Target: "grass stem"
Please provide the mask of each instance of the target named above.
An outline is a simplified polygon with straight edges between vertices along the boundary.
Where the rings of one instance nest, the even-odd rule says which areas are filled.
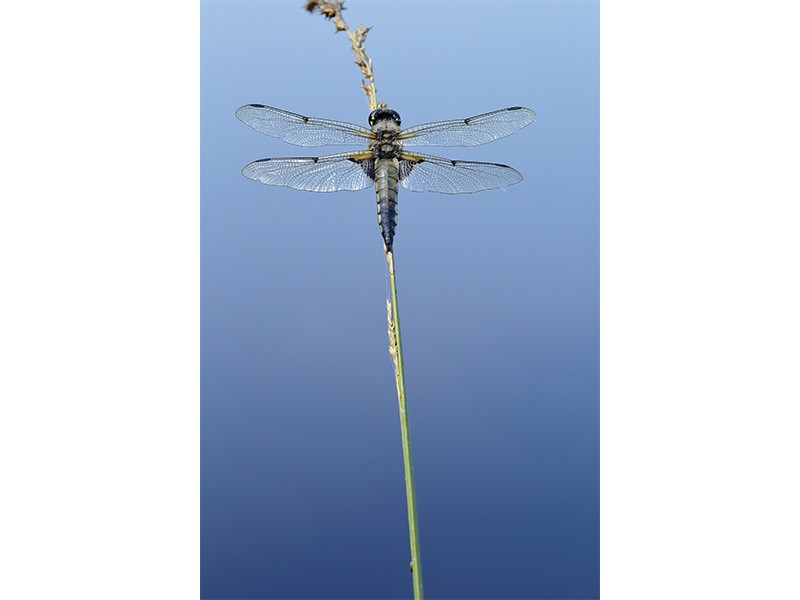
[[[395,270],[393,253],[391,251],[386,254],[389,270],[391,289],[391,302],[387,302],[387,313],[389,325],[390,353],[394,361],[401,426],[401,431],[407,500],[411,557],[411,565],[414,595],[415,600],[423,600],[422,577],[422,570],[414,479],[405,385],[403,357]]]

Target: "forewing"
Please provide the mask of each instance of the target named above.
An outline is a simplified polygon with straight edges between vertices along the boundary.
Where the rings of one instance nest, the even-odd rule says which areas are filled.
[[[487,143],[509,135],[534,122],[536,115],[534,111],[523,107],[511,107],[459,120],[443,121],[415,126],[401,132],[398,138],[405,144],[413,146],[475,146]]]
[[[468,161],[453,160],[421,154],[404,152],[401,156],[399,168],[399,178],[402,186],[414,192],[428,191],[449,194],[471,193],[486,190],[506,187],[520,182],[523,178],[519,172],[508,166],[500,164]]]
[[[370,129],[357,125],[344,122],[308,117],[268,106],[257,104],[248,104],[237,109],[236,114],[237,118],[257,131],[295,145],[304,146],[348,145],[366,145],[373,135]]]
[[[374,158],[370,152],[352,152],[316,157],[280,158],[267,158],[250,163],[241,171],[244,176],[268,185],[284,186],[299,190],[318,192],[351,191],[364,189],[374,185]]]

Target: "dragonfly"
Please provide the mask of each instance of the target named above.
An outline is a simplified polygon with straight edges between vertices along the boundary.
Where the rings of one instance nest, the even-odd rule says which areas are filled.
[[[241,174],[263,184],[316,192],[355,191],[375,186],[377,200],[378,222],[386,253],[392,252],[398,213],[398,185],[413,192],[427,191],[448,194],[462,194],[506,187],[520,182],[524,177],[516,170],[504,164],[450,159],[407,151],[405,146],[477,146],[508,136],[534,122],[536,115],[531,109],[519,106],[506,108],[463,119],[440,121],[402,129],[400,115],[390,108],[379,108],[371,112],[368,119],[369,128],[351,123],[306,116],[261,104],[248,104],[236,109],[237,118],[259,132],[297,146],[355,145],[363,147],[358,150],[315,157],[267,158],[254,161],[244,167]]]

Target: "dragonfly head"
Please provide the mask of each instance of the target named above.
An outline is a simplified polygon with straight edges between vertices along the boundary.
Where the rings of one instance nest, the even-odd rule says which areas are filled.
[[[371,113],[369,117],[369,125],[375,130],[377,125],[381,129],[386,129],[399,130],[401,123],[400,115],[396,111],[386,108],[379,108]]]

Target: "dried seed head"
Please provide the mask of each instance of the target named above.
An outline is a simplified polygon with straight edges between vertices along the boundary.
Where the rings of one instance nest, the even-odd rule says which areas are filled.
[[[359,26],[355,33],[356,38],[360,47],[366,39],[367,35],[371,28],[369,27]]]
[[[374,110],[378,107],[372,63],[366,54],[364,47],[364,43],[371,27],[359,26],[357,30],[351,31],[341,15],[344,8],[344,0],[306,0],[305,9],[311,13],[316,11],[329,20],[333,21],[337,31],[346,31],[350,40],[353,51],[356,57],[355,64],[360,68],[362,75],[362,86],[368,98],[370,105],[370,110]]]
[[[332,0],[307,0],[305,7],[308,12],[312,13],[316,10],[323,16],[328,19],[334,21],[337,31],[347,31],[347,26],[340,14],[345,8],[342,1]]]
[[[313,13],[317,8],[319,4],[320,3],[316,0],[308,0],[304,8],[310,13]]]
[[[324,16],[329,19],[334,18],[337,14],[340,15],[342,10],[344,10],[343,3],[335,0],[309,0],[306,2],[305,9],[312,14],[316,9]]]
[[[389,347],[389,352],[395,366],[396,371],[398,367],[398,355],[396,339],[396,330],[393,316],[392,303],[387,299],[386,302],[388,327]]]

